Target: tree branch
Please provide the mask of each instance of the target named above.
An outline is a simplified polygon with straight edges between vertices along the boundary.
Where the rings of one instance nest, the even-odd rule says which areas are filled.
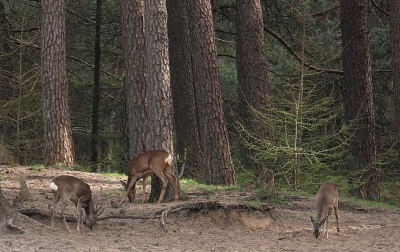
[[[264,27],[264,30],[279,41],[289,52],[292,56],[293,56],[301,63],[303,63],[303,60],[300,55],[298,55],[295,51],[283,38],[273,31],[271,29]],[[322,72],[338,74],[343,75],[344,73],[343,71],[334,69],[322,68],[321,68],[314,66],[309,63],[304,62],[304,66],[312,70],[314,70],[318,72]]]
[[[372,3],[378,10],[387,15],[390,16],[390,13],[382,8],[377,4],[375,0],[371,0]]]
[[[31,42],[26,42],[18,40],[20,39],[13,38],[12,43],[17,45],[20,46],[27,46],[40,50],[41,48],[41,47]],[[67,58],[77,61],[91,68],[94,68],[94,65],[90,64],[89,63],[74,56],[68,56],[67,54]],[[103,70],[102,71],[103,73],[118,80],[118,81],[122,81],[123,79],[107,71]]]

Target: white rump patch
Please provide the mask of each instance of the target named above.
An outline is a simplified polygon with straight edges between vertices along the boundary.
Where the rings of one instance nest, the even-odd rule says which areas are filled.
[[[58,186],[53,182],[51,182],[50,185],[50,189],[54,191],[57,191],[58,190]]]
[[[169,156],[166,158],[165,162],[169,164],[170,164],[172,160],[172,156],[170,153]]]

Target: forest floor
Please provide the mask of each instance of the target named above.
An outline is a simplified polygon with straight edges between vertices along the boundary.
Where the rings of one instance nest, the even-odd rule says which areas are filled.
[[[120,208],[113,208],[110,203],[113,200],[118,201],[122,199],[124,192],[120,183],[120,178],[76,171],[49,169],[34,172],[25,167],[16,167],[0,166],[1,187],[5,198],[12,204],[20,191],[20,174],[24,175],[33,200],[21,203],[18,208],[28,210],[37,209],[41,214],[27,216],[19,214],[13,224],[23,229],[25,233],[21,234],[15,231],[0,232],[0,251],[182,251],[400,251],[400,210],[357,206],[340,201],[339,208],[339,220],[341,231],[337,233],[334,218],[330,221],[329,238],[321,237],[316,240],[312,234],[310,216],[314,214],[313,210],[314,199],[309,197],[289,196],[279,196],[288,204],[274,204],[260,201],[260,205],[249,204],[255,193],[220,190],[211,195],[197,190],[186,190],[178,203],[170,202],[161,204],[139,203],[141,196],[141,184],[137,190],[137,198],[133,204],[125,203]],[[50,225],[50,211],[48,207],[52,202],[52,194],[49,188],[50,181],[55,177],[64,173],[84,179],[91,187],[95,204],[102,204],[104,208],[103,218],[95,224],[92,231],[86,230],[76,231],[76,222],[68,222],[72,232],[67,233],[62,220],[56,219],[54,229]],[[160,225],[159,212],[170,208],[175,210],[167,214],[165,230]],[[76,212],[72,202],[67,208],[67,216],[76,217]],[[198,208],[188,209],[191,205]],[[113,218],[109,216],[122,216]]]

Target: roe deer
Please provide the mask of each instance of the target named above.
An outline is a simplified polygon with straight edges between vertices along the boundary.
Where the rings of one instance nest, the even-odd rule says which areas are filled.
[[[95,209],[90,188],[88,184],[77,178],[72,176],[65,175],[61,175],[51,181],[50,186],[54,196],[53,201],[52,207],[51,226],[54,227],[54,219],[55,209],[61,198],[61,212],[66,229],[70,232],[70,229],[65,218],[64,212],[69,200],[71,200],[75,205],[78,215],[78,219],[77,230],[80,231],[80,223],[83,227],[82,211],[81,211],[84,207],[86,214],[86,226],[91,230],[96,221],[97,216],[103,212],[98,213],[99,208]]]
[[[172,159],[172,155],[164,150],[153,150],[144,153],[135,158],[131,160],[128,166],[127,173],[128,171],[128,179],[127,183],[121,181],[122,184],[126,191],[125,196],[121,202],[121,203],[125,202],[126,198],[128,197],[131,203],[135,198],[136,188],[135,190],[136,183],[139,179],[143,178],[143,190],[142,203],[146,202],[145,201],[145,192],[147,177],[153,173],[162,181],[163,185],[161,193],[158,201],[157,202],[159,205],[162,201],[168,184],[168,177],[173,184],[174,188],[174,196],[175,202],[178,201],[178,185],[176,176],[172,172],[170,166]]]
[[[336,218],[337,226],[337,232],[340,232],[339,224],[338,219],[338,193],[337,188],[335,184],[331,182],[325,182],[320,187],[316,197],[316,213],[317,215],[315,219],[311,216],[311,220],[313,227],[313,234],[316,240],[320,234],[320,229],[326,221],[326,227],[325,225],[326,233],[326,238],[328,238],[328,219],[334,209]]]

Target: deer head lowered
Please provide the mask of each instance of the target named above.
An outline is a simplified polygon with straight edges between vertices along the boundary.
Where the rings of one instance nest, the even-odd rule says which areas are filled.
[[[62,175],[52,180],[50,184],[50,187],[53,193],[54,198],[53,198],[51,222],[51,226],[54,227],[54,219],[55,209],[61,198],[61,212],[66,229],[70,232],[70,229],[65,218],[64,212],[69,200],[73,202],[76,208],[78,216],[77,230],[80,231],[80,223],[83,229],[82,208],[84,208],[86,213],[86,226],[91,230],[96,221],[97,216],[103,212],[104,208],[97,208],[95,209],[92,197],[90,186],[86,183],[79,179],[75,177],[66,175]]]
[[[139,179],[143,178],[143,190],[142,203],[146,202],[145,201],[145,192],[147,177],[153,173],[162,181],[163,185],[158,204],[162,202],[168,183],[168,179],[170,179],[174,186],[174,197],[175,201],[178,201],[178,185],[176,176],[171,172],[170,166],[172,159],[172,155],[167,152],[163,150],[153,150],[144,153],[135,158],[131,160],[128,166],[127,173],[128,171],[128,179],[127,183],[121,181],[122,184],[126,191],[125,196],[121,202],[122,204],[128,196],[130,203],[134,200],[136,191],[135,187],[136,183]]]
[[[324,182],[320,187],[315,200],[316,206],[316,219],[310,216],[313,227],[313,234],[316,239],[318,238],[321,232],[320,230],[325,223],[325,234],[328,239],[329,222],[328,221],[329,217],[332,213],[333,209],[336,217],[337,229],[338,234],[340,230],[338,219],[338,192],[337,188],[335,184],[331,182]]]

